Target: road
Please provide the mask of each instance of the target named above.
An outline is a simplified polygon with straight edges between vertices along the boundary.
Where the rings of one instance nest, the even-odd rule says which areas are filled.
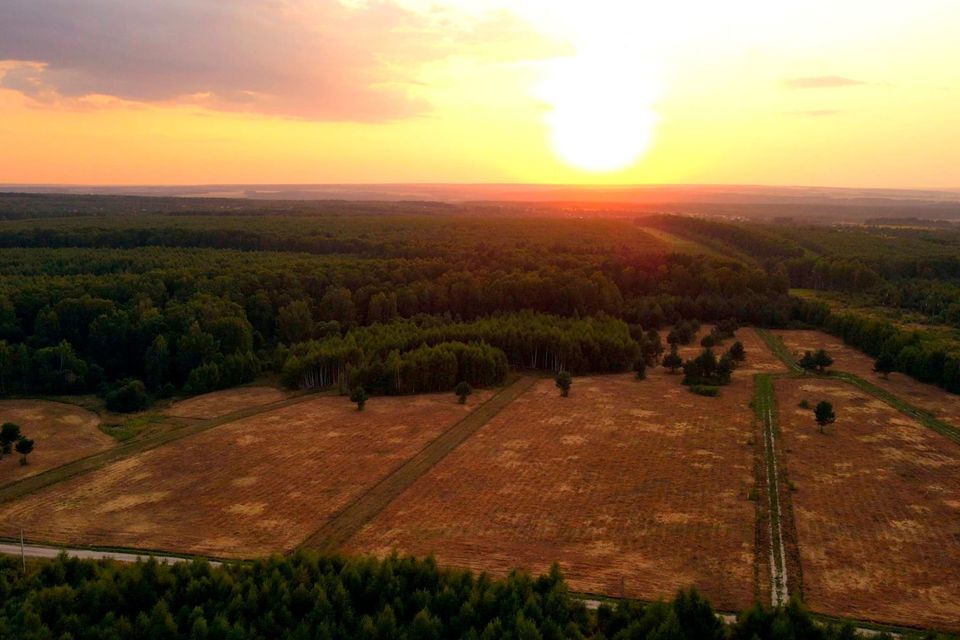
[[[89,549],[71,549],[41,545],[27,544],[23,546],[23,555],[32,558],[56,558],[61,552],[65,552],[68,556],[83,559],[99,560],[104,559],[110,559],[122,562],[129,562],[144,561],[152,557],[161,563],[168,564],[187,561],[190,559],[174,556],[169,556],[145,554],[140,554],[132,552],[108,551]],[[21,556],[21,547],[19,543],[0,543],[0,554],[16,556]],[[210,565],[218,565],[221,563],[214,561],[210,561]]]

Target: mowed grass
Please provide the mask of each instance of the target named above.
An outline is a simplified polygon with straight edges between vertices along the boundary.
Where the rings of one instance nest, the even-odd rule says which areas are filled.
[[[20,465],[20,455],[14,452],[0,460],[0,485],[4,485],[110,448],[114,445],[114,440],[99,429],[100,418],[95,414],[76,405],[35,399],[0,400],[0,423],[13,422],[21,426],[21,433],[34,441],[34,452],[29,455],[27,465]]]
[[[811,330],[779,330],[772,333],[781,339],[786,348],[793,357],[798,358],[807,350],[825,349],[834,359],[833,370],[850,373],[942,421],[960,432],[960,395],[950,393],[934,385],[923,383],[901,373],[892,373],[886,379],[873,371],[874,360],[859,350],[845,344],[841,340],[823,332]]]
[[[681,377],[656,368],[641,382],[626,374],[575,378],[570,398],[560,398],[552,380],[541,380],[414,484],[346,543],[347,552],[435,554],[440,563],[503,575],[518,566],[539,573],[558,561],[573,589],[586,593],[649,599],[669,597],[676,589],[696,584],[721,609],[745,608],[754,600],[755,506],[749,497],[755,485],[753,463],[752,377],[745,366],[717,399],[694,395],[680,384]],[[768,350],[751,353],[758,367],[780,367]],[[700,349],[691,345],[683,350],[688,358]]]
[[[804,598],[814,612],[894,624],[960,630],[960,508],[960,447],[878,399],[840,380],[808,378],[784,379],[775,382],[780,410],[780,424],[789,479],[797,489],[791,494],[804,576]],[[836,408],[837,422],[819,434],[811,410],[798,406],[804,399],[811,406],[824,399]]]
[[[491,392],[477,391],[461,406],[453,394],[371,399],[363,413],[342,397],[318,397],[222,425],[137,454],[0,505],[0,535],[16,535],[22,526],[27,539],[58,544],[145,548],[220,557],[247,557],[291,550],[358,495],[384,477],[484,401]]]
[[[253,407],[281,401],[290,396],[291,394],[275,387],[256,386],[229,389],[205,394],[176,402],[162,412],[166,415],[174,417],[204,419],[217,418],[232,413]]]

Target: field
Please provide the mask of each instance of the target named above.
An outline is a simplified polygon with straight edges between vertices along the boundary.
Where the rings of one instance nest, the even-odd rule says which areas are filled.
[[[166,415],[176,417],[206,419],[212,419],[253,407],[277,402],[286,398],[289,394],[279,389],[271,387],[241,387],[208,393],[177,402],[164,411]]]
[[[960,429],[960,395],[952,394],[934,385],[923,383],[903,374],[892,372],[887,380],[873,371],[874,360],[867,355],[851,346],[846,345],[839,339],[819,331],[795,330],[793,331],[775,331],[775,335],[780,336],[790,351],[799,357],[806,350],[824,349],[833,357],[835,369],[852,373],[890,392],[909,403],[927,411],[936,417]]]
[[[803,569],[805,602],[816,612],[893,623],[960,630],[960,503],[960,447],[850,385],[838,381],[782,379],[776,382],[788,477],[797,488],[792,497]],[[833,402],[838,418],[825,435],[818,434],[811,410],[798,407],[804,399],[812,405],[821,400]]]
[[[477,391],[463,407],[452,394],[371,399],[363,413],[342,397],[322,397],[236,421],[134,456],[0,506],[0,535],[14,535],[22,526],[27,538],[54,543],[147,548],[230,557],[247,557],[292,549],[365,489],[377,482],[489,397],[489,391]]]
[[[558,560],[573,589],[585,592],[650,599],[669,596],[680,587],[696,583],[720,608],[746,607],[754,597],[754,503],[747,498],[754,485],[750,374],[741,370],[718,399],[693,395],[660,367],[639,383],[628,375],[575,378],[570,398],[560,399],[552,381],[541,380],[379,514],[346,545],[347,551],[386,554],[393,549],[418,554],[434,553],[442,563],[502,574],[517,566],[541,572]],[[759,366],[779,366],[766,349],[751,354]],[[687,346],[687,357],[700,347]],[[741,330],[741,340],[753,330]]]
[[[29,465],[20,465],[19,454],[14,453],[0,460],[0,486],[109,448],[114,445],[114,440],[98,428],[100,421],[97,415],[75,405],[56,402],[30,399],[26,400],[0,400],[0,422],[12,422],[19,425],[23,434],[34,441],[34,452],[28,456]]]

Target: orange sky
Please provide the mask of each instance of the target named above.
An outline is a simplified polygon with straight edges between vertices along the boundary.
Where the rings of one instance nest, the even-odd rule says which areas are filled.
[[[130,3],[123,0],[5,0],[0,13],[0,183],[130,184],[396,182],[722,183],[960,188],[960,2],[941,0],[892,1],[814,0],[799,2],[678,0],[674,2],[531,0],[187,0]]]

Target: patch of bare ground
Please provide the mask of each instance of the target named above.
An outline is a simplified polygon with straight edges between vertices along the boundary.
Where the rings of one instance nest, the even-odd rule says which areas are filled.
[[[177,402],[172,405],[164,411],[165,415],[175,417],[205,419],[215,418],[253,407],[270,404],[287,398],[290,394],[274,387],[254,386],[229,389],[200,395]]]
[[[451,394],[371,399],[362,413],[344,398],[321,397],[232,422],[135,455],[0,506],[0,535],[15,535],[22,526],[28,539],[61,544],[131,547],[227,557],[246,557],[290,550],[355,497],[387,475],[490,396],[490,391],[476,391],[464,406]]]
[[[77,459],[108,449],[114,445],[114,440],[98,428],[100,420],[97,415],[80,407],[64,403],[32,399],[0,400],[0,422],[12,422],[19,425],[23,434],[34,441],[34,452],[28,456],[29,465],[20,465],[20,454],[13,453],[0,460],[0,486],[47,470]]]
[[[960,631],[960,491],[960,447],[880,401],[841,381],[809,379],[780,379],[776,383],[788,477],[797,489],[791,495],[804,574],[805,601],[816,612],[889,623]],[[834,403],[837,424],[827,427],[826,435],[819,434],[811,410],[798,406],[804,399],[812,406],[822,399]]]
[[[819,331],[807,330],[774,331],[777,336],[781,337],[789,350],[797,357],[801,356],[805,350],[825,349],[834,359],[834,369],[852,373],[886,390],[918,408],[925,410],[934,416],[955,427],[960,428],[960,395],[950,393],[934,385],[922,383],[902,373],[890,373],[888,380],[873,371],[874,360],[862,352],[845,344],[839,339]]]
[[[622,375],[575,378],[570,398],[560,398],[552,380],[541,380],[416,482],[345,544],[349,552],[435,554],[441,563],[502,575],[517,566],[540,573],[558,561],[572,588],[582,592],[650,599],[670,596],[679,588],[695,584],[722,609],[747,607],[754,598],[754,503],[747,499],[753,486],[753,417],[748,405],[752,394],[751,375],[740,371],[718,399],[694,395],[680,384],[681,377],[656,368],[644,382]],[[695,355],[700,346],[688,346],[684,356]]]

